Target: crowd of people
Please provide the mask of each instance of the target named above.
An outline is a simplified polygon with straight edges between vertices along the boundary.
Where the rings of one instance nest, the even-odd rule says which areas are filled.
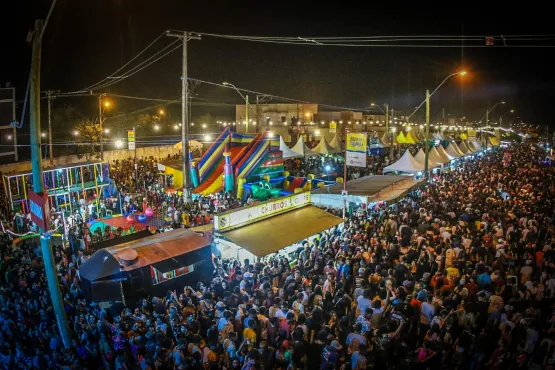
[[[553,369],[555,357],[555,276],[554,201],[555,185],[553,169],[542,164],[542,154],[526,145],[491,151],[479,158],[462,162],[456,170],[436,174],[427,185],[413,192],[394,206],[381,205],[372,209],[360,209],[347,216],[343,225],[320,233],[315,239],[302,242],[291,256],[274,255],[257,261],[214,260],[214,279],[177,291],[168,291],[165,297],[148,297],[138,302],[117,302],[108,307],[86,300],[79,279],[79,268],[91,251],[54,246],[55,260],[67,314],[74,335],[70,348],[63,347],[47,291],[43,264],[36,241],[28,238],[15,247],[8,233],[0,233],[1,272],[0,309],[0,362],[3,368],[136,369],[359,369],[376,368],[407,369]],[[196,203],[197,212],[211,212],[212,199]],[[505,152],[511,153],[511,162],[503,161]],[[339,216],[342,210],[328,209]]]

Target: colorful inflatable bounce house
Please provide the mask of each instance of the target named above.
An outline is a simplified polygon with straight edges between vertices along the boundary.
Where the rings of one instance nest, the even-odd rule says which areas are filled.
[[[257,200],[261,201],[281,196],[312,189],[314,183],[324,186],[330,182],[315,179],[311,174],[308,178],[295,178],[284,170],[284,162],[282,153],[279,149],[280,142],[278,136],[270,136],[269,131],[252,136],[236,133],[226,128],[201,158],[191,163],[191,179],[194,186],[193,194],[202,195],[218,192],[222,190],[235,192],[238,198],[245,199],[250,193]]]

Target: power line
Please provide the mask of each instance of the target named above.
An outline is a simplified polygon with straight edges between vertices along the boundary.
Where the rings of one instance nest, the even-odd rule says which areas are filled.
[[[163,31],[159,36],[142,50],[134,57],[117,70],[111,74],[111,75],[96,83],[78,90],[79,91],[85,91],[97,86],[101,84],[109,79],[126,67],[132,62],[140,56],[153,45],[162,37],[166,34]]]

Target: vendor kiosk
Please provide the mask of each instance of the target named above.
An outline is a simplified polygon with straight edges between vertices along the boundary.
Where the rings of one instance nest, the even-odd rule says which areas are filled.
[[[171,231],[157,234],[134,241],[96,251],[80,268],[80,273],[86,298],[90,301],[98,302],[115,301],[131,302],[149,295],[162,296],[169,290],[182,290],[185,285],[195,286],[200,281],[209,281],[212,277],[213,267],[210,243],[204,238],[193,231],[185,229],[178,229]]]
[[[241,261],[247,258],[251,261],[268,256],[274,253],[286,254],[298,248],[297,244],[314,236],[343,222],[343,220],[311,204],[311,192],[304,192],[278,198],[214,215],[214,242],[216,247],[220,252],[222,258],[234,258]]]

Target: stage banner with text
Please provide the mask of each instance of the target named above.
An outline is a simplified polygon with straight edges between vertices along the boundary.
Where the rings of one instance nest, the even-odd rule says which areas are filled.
[[[337,123],[335,122],[330,122],[329,127],[329,133],[332,134],[336,134],[337,130]]]
[[[367,133],[347,133],[346,138],[346,162],[347,166],[362,167],[366,167],[367,145]]]

